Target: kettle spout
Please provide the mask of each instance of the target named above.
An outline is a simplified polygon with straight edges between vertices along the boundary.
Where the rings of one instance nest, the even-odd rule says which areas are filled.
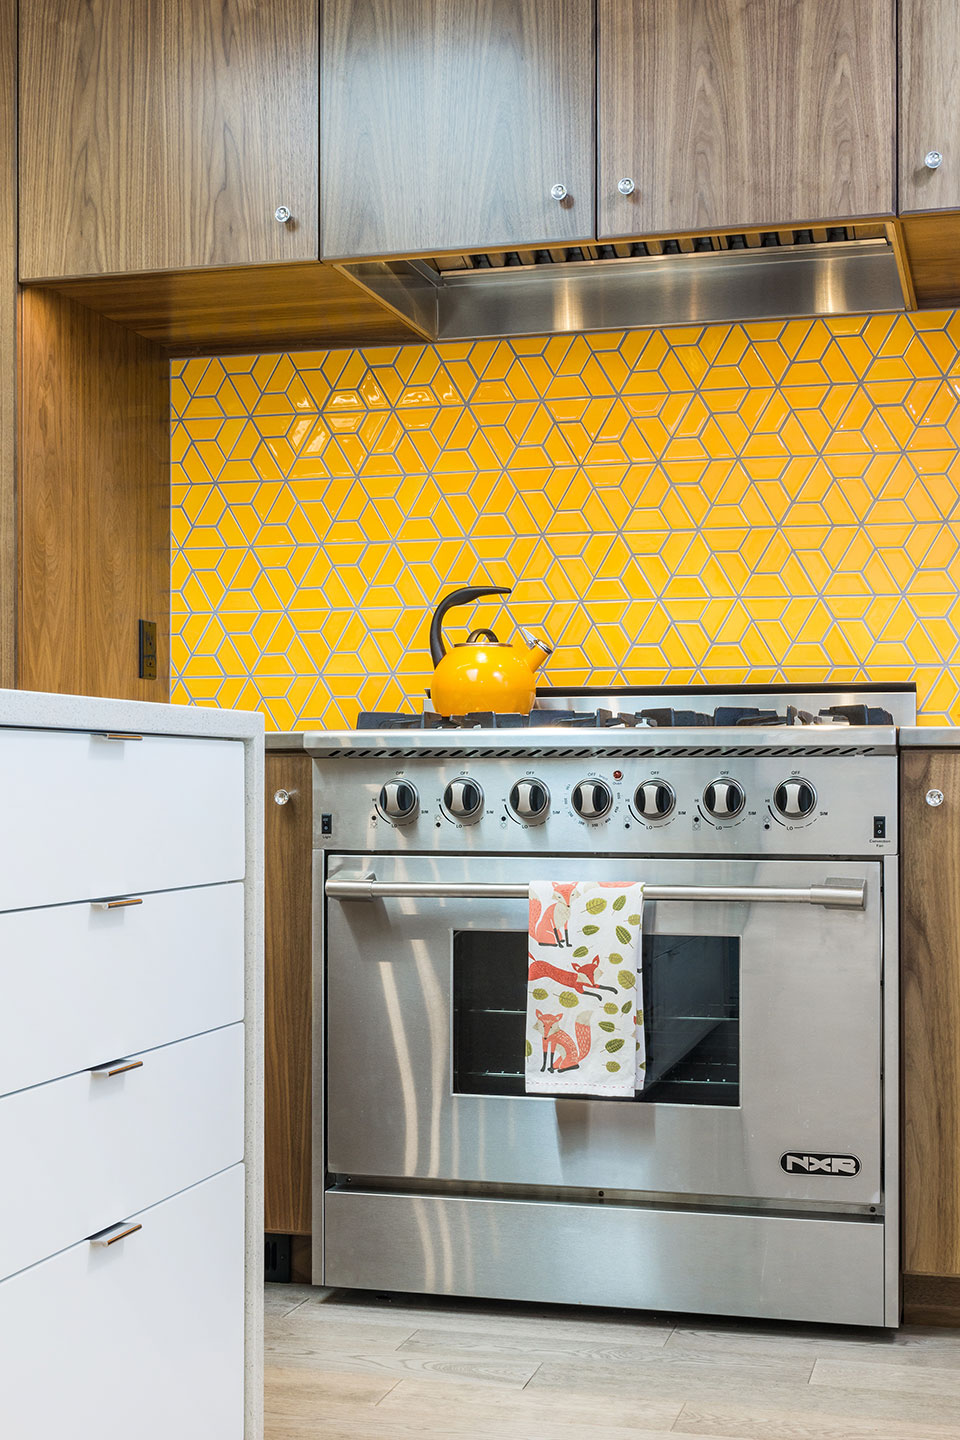
[[[532,672],[536,673],[549,657],[554,647],[545,641],[540,639],[524,629],[520,628],[518,638],[514,643],[513,647],[525,660]]]

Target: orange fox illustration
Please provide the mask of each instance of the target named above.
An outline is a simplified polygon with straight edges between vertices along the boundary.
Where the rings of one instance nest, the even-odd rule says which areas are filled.
[[[560,1028],[561,1014],[553,1015],[537,1009],[537,1021],[534,1028],[543,1035],[543,1059],[541,1073],[547,1070],[549,1053],[549,1074],[560,1073],[579,1068],[579,1064],[589,1053],[592,1041],[592,1035],[590,1027],[591,1015],[589,1011],[583,1011],[576,1017],[575,1026],[576,1041]],[[557,1048],[562,1051],[562,1059],[557,1063]]]
[[[549,978],[567,987],[582,995],[589,995],[593,998],[600,999],[599,991],[606,990],[613,994],[617,993],[616,987],[600,985],[595,978],[600,961],[598,954],[589,962],[582,965],[572,962],[572,970],[558,968],[549,962],[535,958],[528,950],[528,957],[531,962],[528,972],[528,981]]]
[[[571,911],[570,907],[572,894],[577,882],[553,883],[553,902],[544,906],[535,896],[530,899],[530,911],[529,932],[532,938],[544,945],[570,946],[568,927]]]

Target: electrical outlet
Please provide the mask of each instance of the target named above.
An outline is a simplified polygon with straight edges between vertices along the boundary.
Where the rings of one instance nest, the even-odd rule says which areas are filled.
[[[141,619],[139,623],[139,678],[144,679],[156,679],[158,675],[157,662],[157,623]]]

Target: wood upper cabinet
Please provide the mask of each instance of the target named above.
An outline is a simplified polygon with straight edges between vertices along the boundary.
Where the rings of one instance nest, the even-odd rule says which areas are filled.
[[[595,132],[594,0],[324,0],[321,71],[321,251],[325,258],[512,248],[520,244],[571,244],[594,234]],[[556,185],[565,188],[561,198],[551,195]]]
[[[901,933],[904,1088],[903,1133],[903,1268],[908,1273],[960,1277],[960,750],[904,750],[901,765],[901,826],[902,882]],[[928,805],[926,795],[935,789],[945,797],[940,805]]]
[[[316,0],[20,0],[20,277],[25,280],[312,259],[317,255],[318,18]],[[293,218],[284,225],[274,217],[278,206],[288,206]]]
[[[956,0],[900,0],[899,175],[900,210],[904,212],[943,209],[960,209],[960,147],[956,144],[960,129],[960,6]],[[926,165],[926,156],[942,156],[941,164]]]
[[[598,131],[598,234],[601,239],[638,234],[762,226],[890,214],[894,212],[895,40],[893,0],[599,0]],[[617,189],[621,179],[636,186],[626,197]]]

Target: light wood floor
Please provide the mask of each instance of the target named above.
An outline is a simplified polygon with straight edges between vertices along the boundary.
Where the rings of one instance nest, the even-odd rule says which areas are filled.
[[[616,1440],[662,1440],[666,1435],[731,1440],[960,1440],[960,1331],[911,1327],[895,1333],[642,1315],[624,1312],[396,1297],[269,1284],[266,1299],[266,1440]]]

